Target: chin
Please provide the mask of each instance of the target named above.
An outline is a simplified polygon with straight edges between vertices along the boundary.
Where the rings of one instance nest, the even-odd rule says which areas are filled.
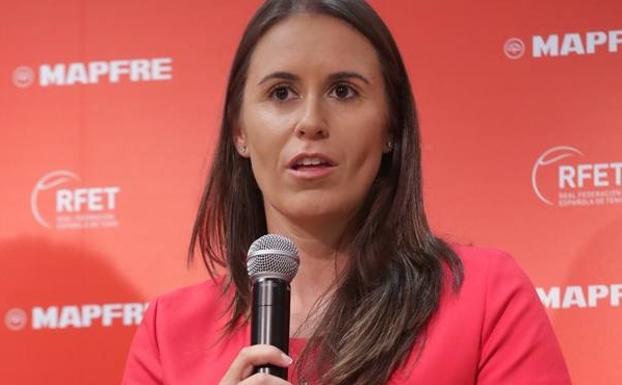
[[[318,196],[312,196],[315,194],[310,194],[302,199],[296,199],[285,203],[283,213],[292,218],[303,220],[338,220],[347,217],[354,209],[356,205],[334,197]]]

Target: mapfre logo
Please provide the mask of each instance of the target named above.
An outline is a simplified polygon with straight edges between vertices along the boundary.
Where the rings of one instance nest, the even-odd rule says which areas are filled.
[[[171,57],[158,57],[160,58],[80,62],[49,64],[39,64],[37,71],[27,66],[19,66],[12,72],[12,79],[15,86],[19,88],[26,88],[37,83],[40,87],[81,85],[105,83],[164,81],[172,79],[173,66]]]
[[[80,185],[80,179],[78,175],[70,171],[64,170],[58,170],[46,174],[37,181],[31,193],[31,210],[36,221],[43,227],[61,229],[81,229],[118,227],[116,212],[120,187],[112,185],[104,186],[94,186],[84,187]]]
[[[539,35],[535,35],[531,37],[530,56],[534,58],[592,55],[600,52],[615,53],[621,51],[622,39],[622,29],[618,30],[602,31],[593,31],[582,33],[574,33]],[[506,40],[503,47],[505,55],[510,59],[515,60],[524,56],[528,48],[524,41],[519,38],[513,37]]]
[[[30,321],[25,310],[20,308],[11,308],[5,315],[5,326],[12,331],[18,331],[26,329],[38,330],[53,329],[84,328],[90,328],[96,326],[106,327],[119,326],[134,326],[139,325],[148,306],[148,303],[109,303],[107,304],[94,304],[51,306],[35,306],[29,309]]]
[[[606,307],[620,307],[622,300],[622,284],[618,283],[612,284],[594,284],[582,286],[577,285],[565,286],[553,286],[548,288],[538,287],[536,291],[542,303],[546,308],[553,309],[587,308]]]
[[[622,204],[622,161],[611,160],[595,161],[587,161],[583,152],[573,146],[556,146],[545,151],[535,162],[532,169],[531,178],[532,185],[535,195],[545,204],[562,207],[579,206],[590,206]]]

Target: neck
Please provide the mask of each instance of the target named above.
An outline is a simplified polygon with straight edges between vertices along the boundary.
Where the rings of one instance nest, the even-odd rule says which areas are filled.
[[[344,255],[339,246],[343,239],[347,222],[341,221],[327,220],[323,221],[315,220],[314,222],[306,220],[297,221],[282,215],[274,211],[266,215],[268,232],[285,235],[292,240],[298,249],[301,263],[297,274],[292,283],[292,291],[316,291],[326,289],[333,284],[341,269]]]
[[[308,328],[314,328],[314,315],[321,314],[322,304],[327,303],[323,299],[329,298],[334,288],[335,284],[347,261],[347,255],[339,248],[344,237],[348,221],[324,218],[324,220],[296,220],[289,218],[273,209],[266,209],[267,232],[285,235],[294,242],[299,251],[300,263],[298,272],[291,284],[291,331],[303,336],[312,333]],[[308,317],[310,322],[305,323]],[[314,311],[310,317],[310,311]]]

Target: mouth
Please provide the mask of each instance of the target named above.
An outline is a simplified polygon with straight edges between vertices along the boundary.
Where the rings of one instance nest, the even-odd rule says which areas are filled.
[[[314,153],[301,153],[294,157],[288,164],[288,169],[292,171],[295,176],[307,179],[317,178],[328,174],[337,166],[336,162],[324,154]]]

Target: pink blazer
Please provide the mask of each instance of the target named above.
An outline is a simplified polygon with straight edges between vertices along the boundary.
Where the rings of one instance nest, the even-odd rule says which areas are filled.
[[[465,280],[458,296],[450,290],[444,291],[439,310],[430,323],[425,347],[417,362],[413,354],[404,366],[395,372],[388,383],[394,385],[567,385],[571,384],[566,366],[550,323],[530,281],[510,256],[500,251],[457,246],[455,250],[461,257],[465,270]],[[219,284],[210,281],[201,284],[180,289],[157,298],[148,308],[131,344],[122,384],[127,385],[217,385],[241,347],[249,345],[249,326],[219,340],[221,328],[224,324],[225,300],[221,297]],[[304,339],[291,339],[290,354],[295,360],[305,343]]]

